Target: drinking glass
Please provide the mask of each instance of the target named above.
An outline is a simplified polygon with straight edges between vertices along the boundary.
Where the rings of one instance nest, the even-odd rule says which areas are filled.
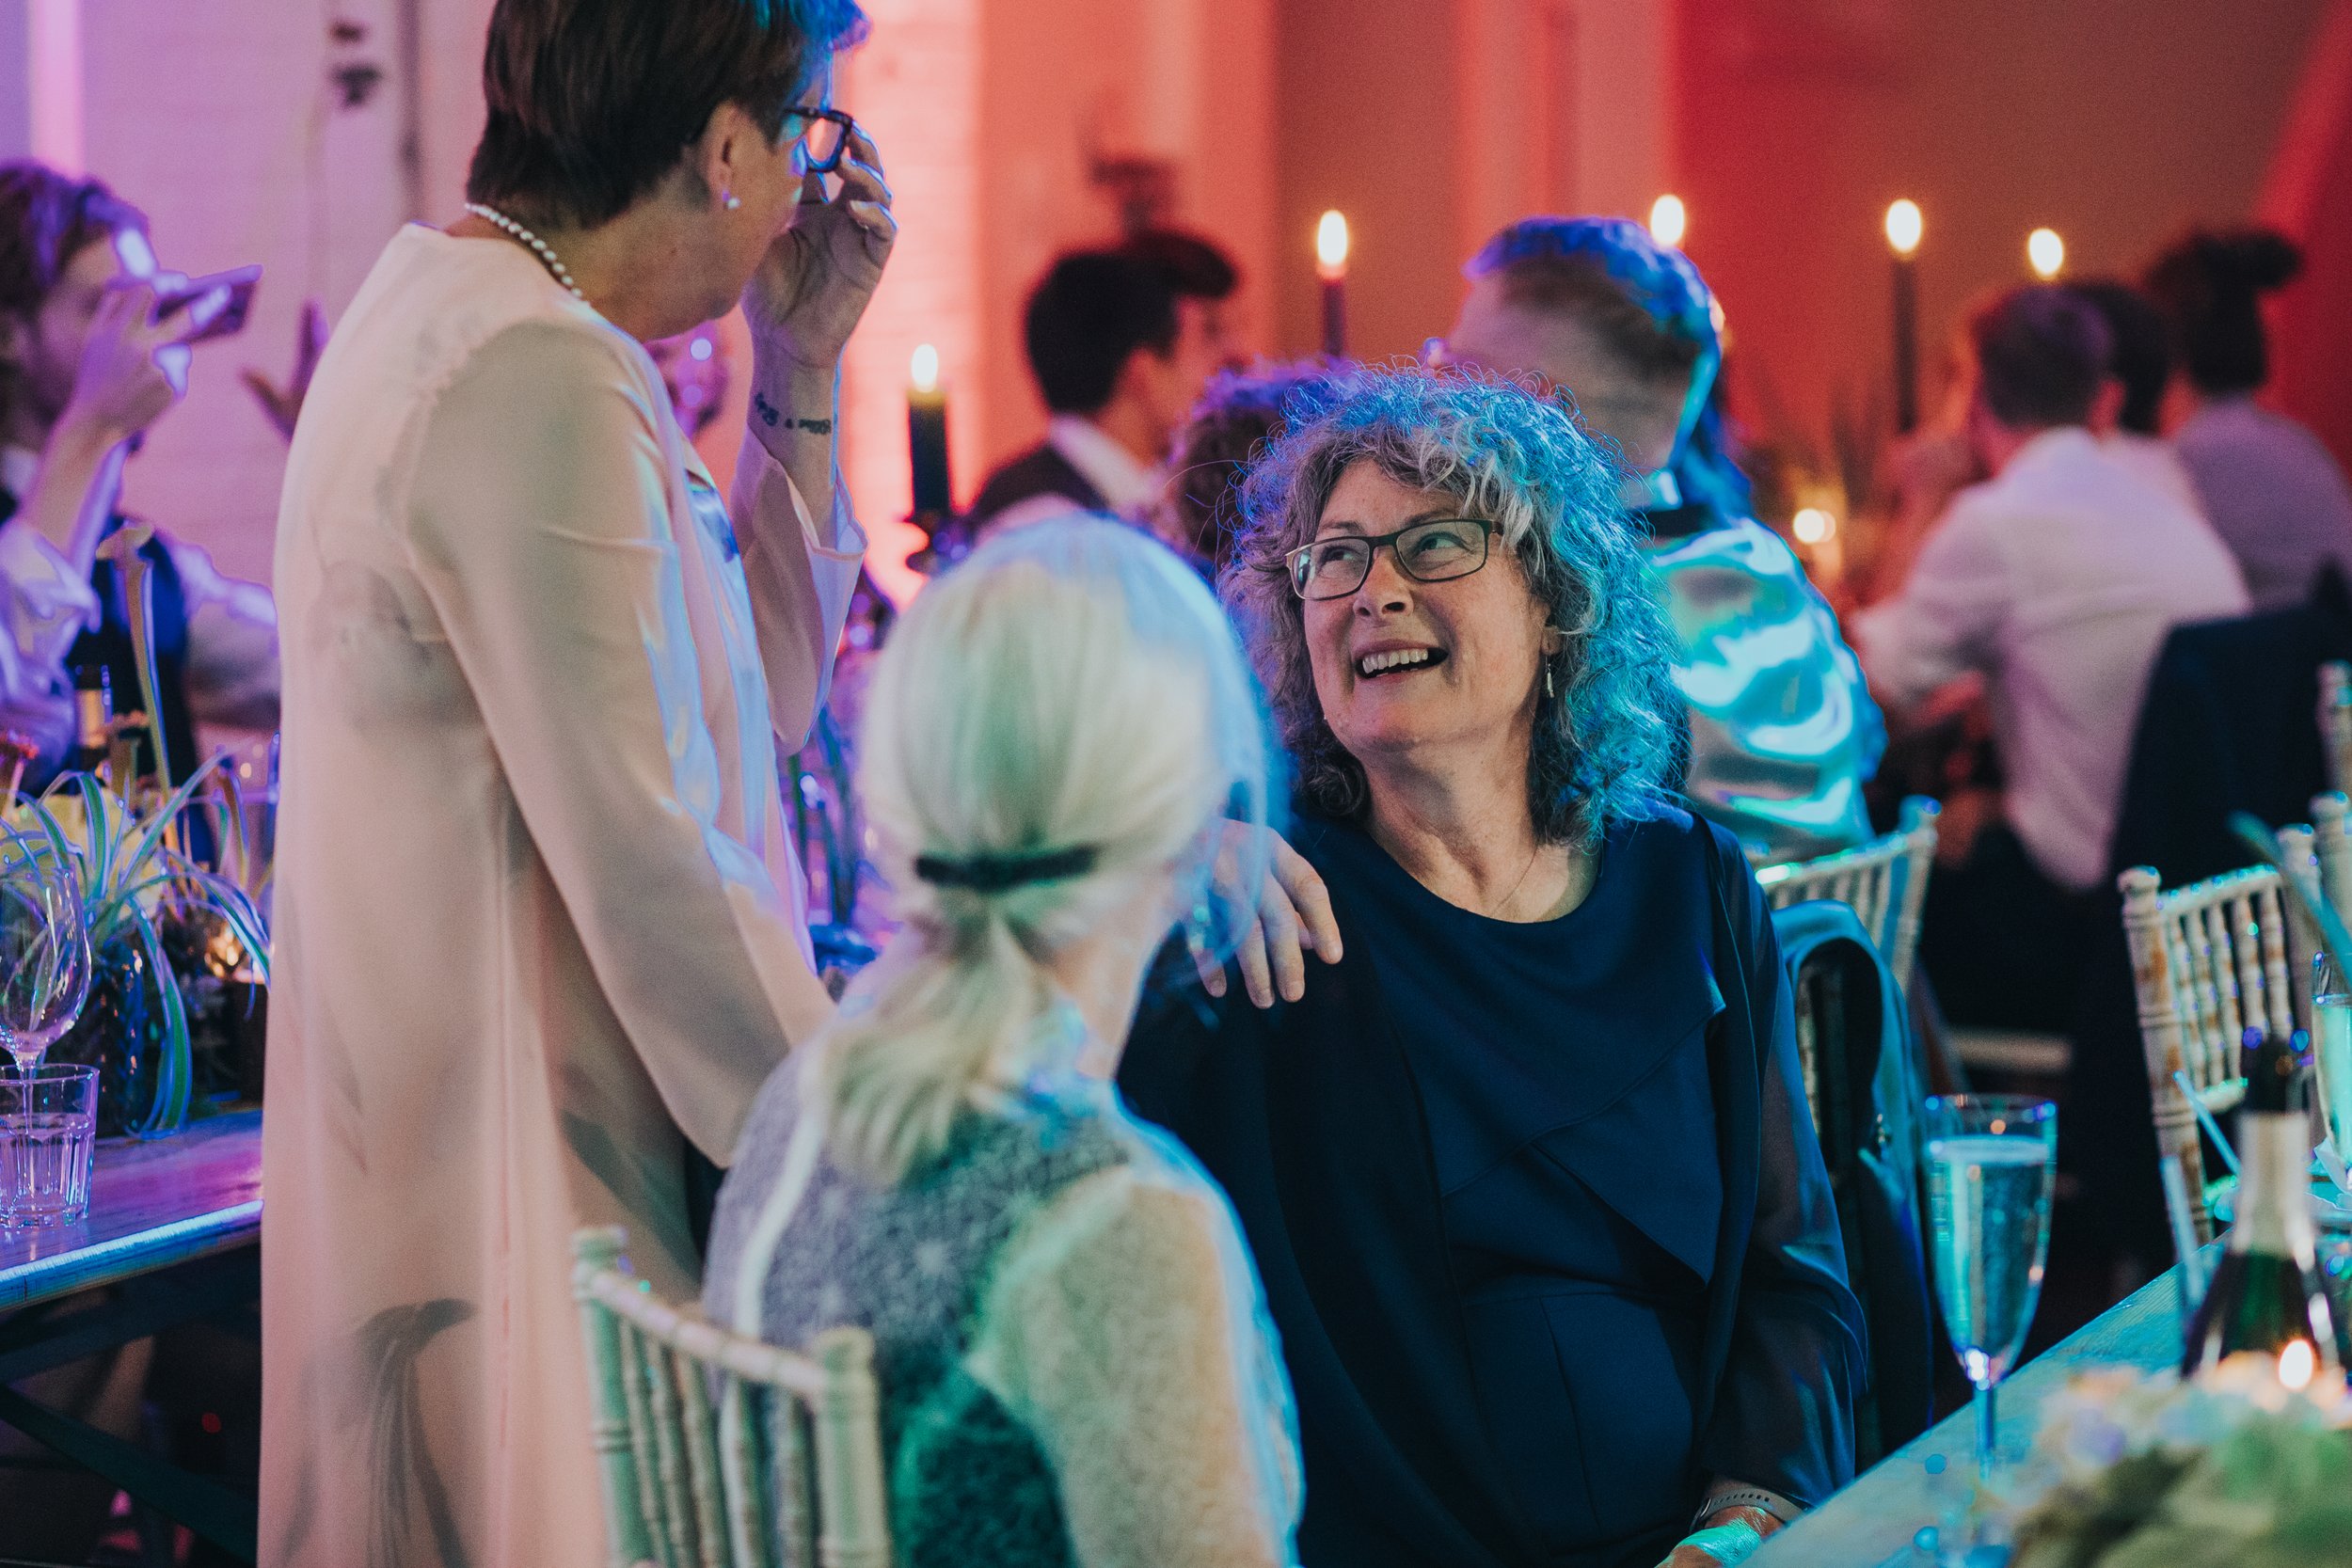
[[[2016,1361],[2035,1309],[2046,1262],[2057,1141],[2057,1110],[2051,1101],[2012,1096],[1967,1095],[1931,1098],[1926,1101],[1923,1148],[1931,1208],[1935,1284],[1950,1340],[1976,1391],[1979,1480],[1990,1481],[1995,1460],[1995,1387]]]
[[[87,934],[80,880],[71,856],[57,854],[46,839],[9,829],[0,840],[0,1038],[21,1071],[38,1066],[51,1045],[72,1025],[87,998],[93,961]]]
[[[88,1066],[54,1064],[0,1071],[0,1227],[51,1227],[77,1221],[87,1216],[98,1094],[98,1069]]]
[[[2313,1030],[2312,1051],[2318,1095],[2326,1134],[2338,1160],[2352,1159],[2352,987],[2324,952],[2314,958],[2312,1011]]]

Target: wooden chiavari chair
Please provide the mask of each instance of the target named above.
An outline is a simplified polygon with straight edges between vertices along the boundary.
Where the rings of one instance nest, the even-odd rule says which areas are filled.
[[[622,1265],[623,1230],[582,1228],[574,1238],[574,1290],[585,1336],[612,1568],[890,1568],[892,1555],[870,1338],[863,1330],[840,1327],[817,1336],[806,1356],[725,1331],[705,1321],[696,1309],[664,1304]]]

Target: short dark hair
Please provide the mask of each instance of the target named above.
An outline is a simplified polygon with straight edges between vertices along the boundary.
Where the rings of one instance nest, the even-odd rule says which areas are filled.
[[[2169,317],[2175,349],[2193,386],[2217,396],[2257,389],[2268,380],[2266,336],[2259,307],[2259,296],[2292,280],[2301,270],[2301,252],[2289,239],[2266,228],[2226,231],[2193,231],[2164,252],[2149,270],[2144,285]]]
[[[829,55],[862,39],[866,21],[854,0],[498,0],[489,26],[483,71],[488,118],[470,166],[468,198],[500,207],[524,222],[595,227],[613,219],[661,182],[723,103],[735,103],[773,136],[781,135],[787,110]]]
[[[1231,296],[1239,285],[1239,270],[1231,257],[1212,241],[1191,232],[1171,229],[1153,229],[1134,232],[1119,248],[1158,270],[1178,297],[1218,302]]]
[[[29,319],[40,311],[77,256],[93,245],[108,242],[120,230],[147,231],[148,219],[99,180],[73,177],[36,161],[0,162],[0,312]],[[13,372],[0,366],[0,414],[6,414],[17,394]]]
[[[1311,420],[1321,412],[1339,365],[1329,360],[1311,359],[1219,372],[1209,383],[1173,443],[1168,500],[1171,520],[1185,545],[1201,560],[1222,568],[1230,556],[1231,542],[1239,523],[1240,487],[1249,468],[1292,423]]]
[[[1165,356],[1172,350],[1178,334],[1177,292],[1160,269],[1122,250],[1091,250],[1068,253],[1056,261],[1029,296],[1025,316],[1025,341],[1029,361],[1046,406],[1055,413],[1094,414],[1109,402],[1121,369],[1138,348]]]
[[[2159,433],[2159,413],[2173,364],[2168,325],[2160,310],[2140,290],[2118,278],[2098,278],[2076,281],[2068,285],[2098,309],[2110,334],[2109,373],[2121,384],[2124,395],[2118,421],[2123,430],[2153,436]]]
[[[2013,288],[1974,311],[1967,328],[1979,372],[1978,397],[2002,423],[2024,430],[2086,423],[2108,371],[2110,336],[2099,310],[2070,288],[2053,284],[2034,284]]]
[[[1492,270],[1506,301],[1542,313],[1571,315],[1587,326],[1606,349],[1633,374],[1645,381],[1689,377],[1704,352],[1702,344],[1671,332],[1598,263],[1583,258],[1535,257],[1509,261]]]
[[[1644,226],[1624,219],[1535,215],[1517,221],[1496,233],[1464,267],[1466,277],[1495,279],[1506,302],[1539,314],[1572,316],[1594,333],[1603,346],[1627,371],[1644,381],[1686,380],[1720,347],[1709,292],[1694,266],[1678,250],[1659,244]]]

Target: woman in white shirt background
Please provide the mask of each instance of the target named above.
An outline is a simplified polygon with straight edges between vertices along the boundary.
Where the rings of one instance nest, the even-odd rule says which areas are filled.
[[[155,321],[157,295],[183,279],[159,269],[143,214],[97,180],[75,178],[34,162],[0,164],[0,725],[40,743],[45,772],[72,743],[71,667],[90,662],[108,667],[119,710],[141,706],[123,593],[114,562],[98,559],[99,545],[124,523],[119,509],[124,468],[145,432],[174,406],[187,388],[188,337],[205,325],[209,299]],[[160,700],[175,778],[184,778],[197,761],[196,721],[246,730],[275,727],[278,694],[276,623],[268,589],[224,577],[201,548],[161,533],[143,549],[153,588]]]

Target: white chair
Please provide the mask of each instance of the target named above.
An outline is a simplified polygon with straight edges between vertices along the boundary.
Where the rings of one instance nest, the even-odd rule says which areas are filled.
[[[659,1299],[623,1265],[624,1230],[582,1228],[575,1235],[573,1286],[585,1337],[612,1568],[890,1568],[891,1551],[870,1338],[859,1328],[838,1328],[817,1336],[805,1356],[728,1332]]]
[[[2211,1203],[2231,1183],[2205,1180],[2197,1110],[2175,1079],[2182,1074],[2206,1114],[2233,1109],[2244,1095],[2239,1058],[2242,1033],[2252,1025],[2276,1035],[2309,1026],[2312,935],[2287,915],[2277,869],[2249,867],[2168,893],[2155,870],[2142,865],[2119,876],[2160,1156],[2180,1163],[2182,1191],[2167,1193],[2177,1230],[2201,1244],[2212,1238]],[[2312,830],[2297,827],[2280,832],[2290,865],[2314,870]]]
[[[1932,868],[1940,807],[1934,800],[1915,796],[1903,801],[1898,830],[1858,847],[1810,860],[1766,865],[1755,873],[1771,908],[1778,909],[1811,899],[1830,899],[1852,906],[1901,985],[1910,986],[1928,876]]]
[[[1770,908],[1777,910],[1816,898],[1842,902],[1852,908],[1901,986],[1909,990],[1927,879],[1932,866],[1940,805],[1931,799],[1914,797],[1904,800],[1897,831],[1854,848],[1806,861],[1764,865],[1755,873]],[[1815,1022],[1808,1006],[1799,1006],[1796,1022],[1800,1064],[1809,1105],[1818,1122],[1821,1113]]]
[[[2314,797],[2310,803],[2319,879],[2323,894],[2338,911],[2352,918],[2352,801],[2341,791],[2332,790]]]
[[[2352,791],[2352,664],[2331,660],[2320,666],[2317,719],[2323,742],[2324,760],[2331,791]]]

